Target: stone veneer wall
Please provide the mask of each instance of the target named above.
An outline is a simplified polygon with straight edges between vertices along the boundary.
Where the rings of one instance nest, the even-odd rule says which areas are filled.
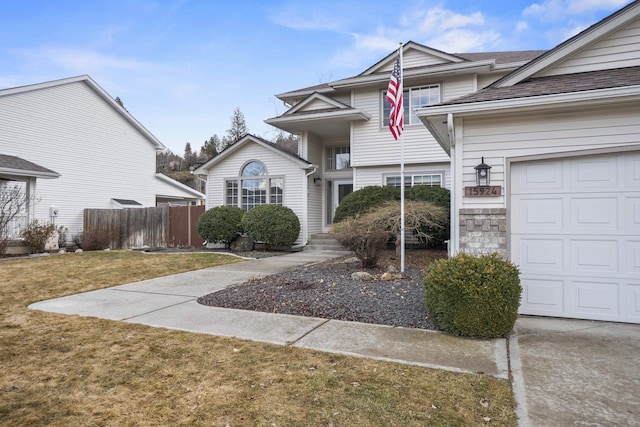
[[[460,226],[459,235],[459,242],[460,250],[468,254],[475,255],[489,254],[495,252],[506,258],[508,257],[506,244],[507,238],[507,228],[506,209],[502,208],[471,208],[469,209],[460,209],[459,214],[459,222]]]

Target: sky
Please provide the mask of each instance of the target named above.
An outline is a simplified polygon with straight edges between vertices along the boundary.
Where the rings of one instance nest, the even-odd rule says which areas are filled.
[[[240,108],[250,133],[272,140],[278,133],[263,120],[282,114],[287,108],[274,95],[356,75],[394,51],[400,42],[412,41],[451,53],[549,49],[631,2],[627,0],[454,0],[442,1],[420,0],[321,0],[307,1],[245,0],[229,1],[207,0],[0,0],[0,89],[20,86],[87,74],[114,98],[119,97],[132,115],[174,153],[183,154],[187,141],[195,151],[215,133],[221,138],[230,127],[233,110]]]

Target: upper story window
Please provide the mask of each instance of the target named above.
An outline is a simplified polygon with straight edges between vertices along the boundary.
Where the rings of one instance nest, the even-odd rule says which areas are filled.
[[[405,125],[410,124],[419,124],[420,122],[414,111],[419,108],[440,103],[440,84],[432,85],[405,89],[403,93],[403,101],[405,113],[404,116],[404,121]],[[383,126],[388,126],[389,115],[390,111],[390,104],[386,98],[386,91],[382,93],[383,103]]]
[[[334,146],[332,147],[327,147],[326,151],[327,157],[326,170],[342,170],[351,168],[350,163],[350,146]]]
[[[268,176],[266,167],[260,161],[251,161],[243,167],[238,178],[230,178],[225,180],[225,204],[240,207],[246,211],[256,206],[269,203],[282,205],[284,197],[284,179],[281,177],[274,177]]]

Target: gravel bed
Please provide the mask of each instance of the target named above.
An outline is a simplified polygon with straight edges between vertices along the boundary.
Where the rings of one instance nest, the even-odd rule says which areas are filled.
[[[352,257],[345,257],[257,279],[198,298],[200,304],[211,306],[259,311],[263,312],[287,314],[397,326],[427,329],[436,329],[427,317],[425,306],[421,269],[426,266],[431,259],[442,257],[442,251],[415,251],[406,266],[404,275],[395,274],[393,280],[383,280],[382,276],[388,268],[362,269],[358,260]],[[374,277],[369,281],[354,280],[351,274],[357,271],[366,271]],[[379,265],[394,265],[397,261],[392,252],[385,254]]]

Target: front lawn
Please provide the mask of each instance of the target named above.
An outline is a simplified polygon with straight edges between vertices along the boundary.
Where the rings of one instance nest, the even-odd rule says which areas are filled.
[[[329,426],[516,425],[510,382],[486,376],[456,373],[226,338],[168,330],[105,320],[32,311],[25,307],[36,301],[236,261],[230,257],[213,254],[145,254],[123,251],[109,251],[0,261],[0,425],[15,426],[53,425],[100,425]]]

